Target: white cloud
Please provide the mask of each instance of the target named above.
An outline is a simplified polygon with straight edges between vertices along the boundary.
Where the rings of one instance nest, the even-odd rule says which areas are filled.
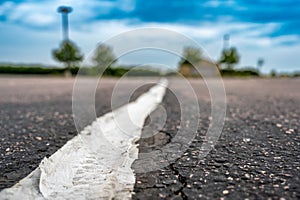
[[[136,1],[134,0],[118,0],[115,5],[116,6],[121,10],[128,12],[132,11],[134,10]]]
[[[15,4],[13,9],[11,9],[7,15],[7,19],[11,22],[19,22],[32,26],[44,26],[52,24],[55,20],[55,15],[51,15],[50,13],[53,8],[54,10],[54,6],[50,4],[51,5],[47,4],[42,6],[38,4],[32,3],[23,3],[19,4]]]
[[[226,23],[217,23],[211,24],[207,23],[202,26],[187,26],[179,24],[170,24],[148,23],[132,24],[127,21],[101,21],[86,25],[86,31],[82,32],[78,30],[73,32],[74,40],[80,42],[80,45],[83,46],[87,53],[95,48],[96,43],[103,41],[123,32],[138,28],[152,27],[165,28],[181,33],[197,41],[205,50],[207,55],[215,60],[219,58],[222,47],[222,38],[225,33],[231,33],[231,45],[236,46],[242,56],[240,66],[256,66],[257,59],[261,57],[265,58],[266,62],[266,66],[263,68],[264,72],[268,72],[271,68],[278,68],[284,70],[294,70],[297,68],[298,64],[297,60],[291,56],[286,47],[281,43],[288,42],[297,42],[292,48],[299,51],[300,47],[299,43],[300,39],[298,36],[284,36],[273,38],[267,36],[267,35],[278,29],[279,24],[264,24],[266,25],[249,23],[231,23],[230,26]],[[170,37],[161,36],[161,38],[158,37],[152,40],[153,43],[164,43],[172,48],[172,44],[177,41]],[[137,53],[138,56],[129,56],[119,61],[126,63],[131,63],[141,62],[142,58],[141,53]],[[160,62],[176,67],[178,60],[174,60],[174,56],[165,56],[165,58],[161,57],[162,61]],[[120,42],[123,46],[130,45],[138,45],[133,43],[132,40],[128,39]],[[133,38],[135,43],[142,43],[143,38],[137,35],[133,36]],[[155,54],[147,55],[145,52],[144,57],[147,62]],[[282,55],[278,57],[279,52],[282,52]],[[274,55],[276,58],[272,57],[274,51]]]
[[[23,2],[17,4],[9,2],[4,3],[0,8],[0,15],[5,14],[7,18],[11,23],[15,22],[19,22],[26,25],[40,27],[53,26],[56,21],[60,20],[59,15],[57,12],[57,8],[62,5],[72,6],[74,11],[76,14],[72,15],[72,21],[79,23],[83,23],[92,18],[101,15],[108,14],[112,9],[116,8],[117,4],[116,2],[106,1],[101,1],[91,0],[87,1],[67,0],[54,0],[50,1]],[[128,4],[121,3],[121,9],[126,10],[134,9],[132,7],[133,4]]]
[[[199,1],[199,5],[200,3],[202,7],[203,6],[209,8],[213,8],[230,7],[236,10],[243,11],[247,10],[249,8],[240,5],[234,0],[211,0],[209,1],[208,1],[204,3],[201,2],[203,1]]]
[[[222,6],[232,6],[236,5],[236,4],[234,0],[212,0],[208,1],[203,4],[202,5],[206,7],[211,7],[216,8]]]

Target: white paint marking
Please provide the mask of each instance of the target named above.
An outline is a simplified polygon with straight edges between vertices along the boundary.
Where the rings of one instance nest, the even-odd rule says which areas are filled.
[[[167,80],[161,80],[157,85],[151,88],[148,92],[141,95],[137,100],[99,118],[81,132],[80,136],[75,137],[69,141],[58,151],[48,158],[44,158],[37,169],[14,186],[0,192],[0,199],[29,199],[122,199],[130,199],[134,188],[135,180],[134,172],[131,168],[133,161],[138,158],[138,149],[135,143],[141,136],[141,130],[147,116],[156,108],[163,98],[167,84]]]

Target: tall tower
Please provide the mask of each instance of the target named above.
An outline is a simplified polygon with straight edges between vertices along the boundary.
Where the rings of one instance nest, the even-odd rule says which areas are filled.
[[[60,6],[59,8],[58,6],[57,12],[61,13],[62,15],[62,32],[63,40],[69,40],[69,29],[68,14],[72,12],[72,7],[64,6]]]

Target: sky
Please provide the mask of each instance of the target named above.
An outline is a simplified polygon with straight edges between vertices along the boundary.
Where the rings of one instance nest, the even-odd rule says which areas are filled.
[[[258,58],[263,58],[265,62],[262,71],[267,73],[274,69],[280,72],[290,72],[300,70],[299,58],[300,52],[300,0],[161,0],[88,0],[84,1],[74,0],[25,0],[9,1],[1,0],[0,5],[0,63],[39,63],[47,65],[60,65],[51,57],[51,51],[57,48],[62,39],[61,30],[61,17],[56,8],[61,5],[72,6],[73,12],[69,15],[70,21],[70,39],[74,41],[87,58],[98,44],[124,32],[136,29],[151,27],[168,29],[185,35],[198,43],[215,62],[220,58],[220,53],[223,47],[223,34],[230,34],[230,46],[236,47],[241,57],[238,67],[256,66]],[[132,53],[119,59],[120,64],[136,64],[156,61],[175,68],[180,57],[164,53],[158,54],[149,52]],[[157,38],[156,42],[173,43],[172,38]],[[121,40],[122,45],[128,45],[128,41]],[[137,41],[140,36],[136,35]]]

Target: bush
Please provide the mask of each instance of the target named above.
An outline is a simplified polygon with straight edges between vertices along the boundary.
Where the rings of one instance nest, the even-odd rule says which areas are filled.
[[[0,65],[0,74],[28,74],[35,75],[33,74],[40,75],[64,75],[65,69],[66,68],[49,68],[37,66],[18,66]],[[103,73],[104,76],[111,76],[120,77],[129,72],[127,75],[130,76],[157,76],[161,74],[157,71],[150,69],[134,69],[130,70],[129,68],[121,67],[108,67]],[[80,74],[83,75],[95,76],[99,74],[100,70],[96,67],[85,67],[81,68],[77,67],[72,67],[70,70],[73,75],[76,75],[80,69]]]
[[[251,76],[259,76],[259,72],[257,70],[249,69],[236,70],[232,69],[222,69],[221,71],[221,75],[224,76],[236,76],[240,77]]]
[[[30,66],[31,67],[23,66],[11,66],[7,65],[5,66],[0,66],[0,74],[27,74],[50,75],[63,75],[65,69],[61,68],[49,68]],[[75,68],[71,68],[71,73],[76,75],[79,69],[78,67],[73,67]]]

